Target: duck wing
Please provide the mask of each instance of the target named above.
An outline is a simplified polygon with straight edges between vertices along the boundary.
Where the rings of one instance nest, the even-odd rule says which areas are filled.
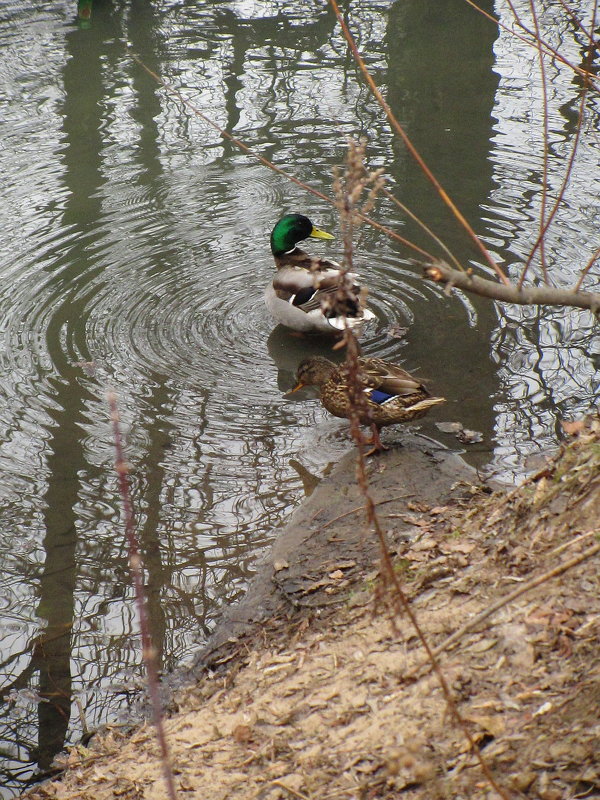
[[[367,386],[374,388],[391,395],[406,396],[418,393],[423,393],[428,396],[428,392],[424,385],[411,374],[399,366],[381,359],[359,358],[359,363],[361,378]]]
[[[339,286],[340,272],[336,267],[312,272],[300,267],[283,267],[278,270],[273,280],[273,287],[278,298],[286,301],[306,312],[320,309],[324,298],[336,292]],[[354,307],[348,309],[349,313],[357,313],[359,308],[358,301],[358,285],[353,284],[352,290],[357,296],[353,303]],[[350,279],[354,280],[355,276],[350,274]]]

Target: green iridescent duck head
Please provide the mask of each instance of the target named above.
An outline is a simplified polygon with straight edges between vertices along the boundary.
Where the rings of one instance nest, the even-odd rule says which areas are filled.
[[[277,222],[272,231],[270,240],[272,252],[274,256],[281,256],[293,250],[298,242],[306,238],[329,239],[334,239],[332,235],[315,227],[309,218],[300,214],[288,214],[283,217]]]

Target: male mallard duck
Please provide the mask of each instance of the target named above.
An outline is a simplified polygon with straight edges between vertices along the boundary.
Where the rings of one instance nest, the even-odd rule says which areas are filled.
[[[372,430],[371,449],[367,455],[386,449],[379,436],[379,430],[385,426],[408,421],[424,416],[430,407],[445,402],[444,398],[430,396],[426,388],[413,376],[399,366],[381,359],[359,357],[358,362],[358,380],[361,396],[357,406],[358,417],[361,424],[370,425]],[[350,406],[347,363],[337,365],[320,355],[301,361],[297,373],[298,384],[291,392],[308,385],[314,385],[320,388],[320,398],[324,407],[335,416],[349,418]]]
[[[299,214],[288,214],[279,220],[272,231],[270,241],[277,271],[272,283],[266,288],[265,299],[267,307],[274,318],[287,327],[300,332],[314,332],[340,336],[345,326],[344,317],[337,308],[323,312],[322,301],[326,296],[331,298],[338,288],[340,279],[340,265],[335,262],[309,255],[295,245],[306,238],[333,239],[332,235],[316,228],[307,217]],[[348,325],[355,328],[376,315],[362,307],[359,284],[354,273],[348,273],[349,289],[345,297],[335,305],[343,307]]]

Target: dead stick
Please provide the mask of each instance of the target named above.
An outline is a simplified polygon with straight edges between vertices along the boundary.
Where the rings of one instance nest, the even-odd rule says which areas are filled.
[[[508,595],[501,598],[467,622],[444,641],[433,649],[433,655],[437,656],[448,649],[465,635],[494,614],[499,610],[530,590],[564,573],[600,552],[600,543],[589,548],[579,555],[523,584]],[[425,666],[430,664],[429,653],[428,658],[408,672],[403,678],[408,679],[412,677]],[[600,533],[597,529],[596,534]]]
[[[115,469],[117,473],[119,489],[123,509],[125,533],[128,544],[130,572],[134,586],[135,600],[137,606],[142,644],[142,657],[146,668],[148,691],[150,697],[154,723],[161,754],[161,766],[169,800],[176,800],[177,797],[167,741],[162,718],[158,674],[156,663],[156,651],[152,644],[147,608],[144,590],[143,563],[136,536],[132,502],[129,487],[129,464],[125,461],[120,426],[120,417],[117,404],[117,397],[114,391],[107,391],[107,399],[112,424],[115,452]]]
[[[362,505],[341,514],[325,523],[320,527],[320,531],[345,517],[367,509],[367,505]],[[399,496],[379,501],[374,501],[376,506],[382,505],[386,503],[390,503],[411,496],[408,494],[404,494]],[[319,513],[323,510],[320,508]]]
[[[530,305],[571,306],[590,310],[597,316],[600,312],[600,293],[577,291],[546,286],[542,287],[531,287],[519,288],[513,285],[505,285],[454,269],[444,262],[438,261],[424,265],[424,276],[434,282],[446,284],[447,288],[457,288],[475,294],[497,300],[522,305]]]
[[[486,261],[494,270],[503,284],[510,285],[509,280],[500,267],[495,261],[481,240],[427,165],[425,161],[394,114],[378,88],[363,59],[347,24],[339,8],[337,0],[329,0],[353,57],[363,75],[371,92],[384,112],[394,132],[400,137],[412,158],[417,164],[436,191],[441,199],[457,220]]]

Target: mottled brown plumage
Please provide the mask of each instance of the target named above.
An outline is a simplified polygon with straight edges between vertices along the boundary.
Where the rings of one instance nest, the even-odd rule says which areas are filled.
[[[379,430],[385,426],[409,421],[424,416],[431,407],[444,402],[444,398],[431,397],[424,385],[400,366],[380,359],[360,357],[358,361],[358,389],[362,400],[355,405],[360,423],[371,426],[373,435],[371,443],[373,447],[369,454],[385,448],[379,437]],[[337,365],[325,358],[317,356],[302,361],[297,372],[298,384],[293,391],[307,385],[314,385],[320,388],[320,398],[324,407],[335,416],[350,418],[350,407],[348,368],[346,364]]]

